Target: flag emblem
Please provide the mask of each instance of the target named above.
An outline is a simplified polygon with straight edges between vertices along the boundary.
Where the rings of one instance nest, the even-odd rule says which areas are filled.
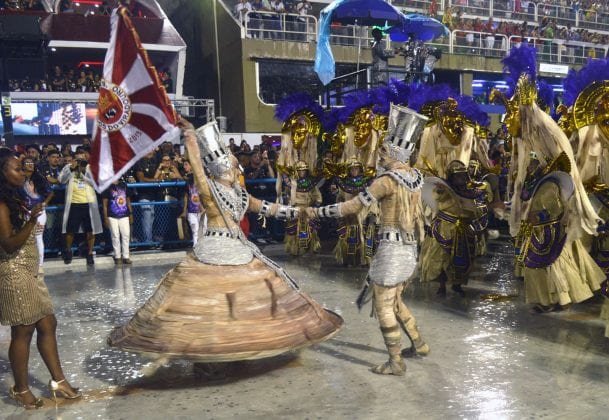
[[[118,131],[128,123],[131,116],[131,103],[127,94],[121,87],[103,79],[99,90],[98,109],[98,124],[101,129],[110,132]]]
[[[164,141],[171,141],[179,137],[180,130],[175,125],[177,118],[156,70],[151,63],[129,18],[124,7],[113,10],[111,21],[111,34],[110,43],[104,62],[103,77],[99,92],[98,105],[98,113],[92,141],[91,156],[89,164],[89,175],[97,191],[101,192],[118,179],[139,160]]]

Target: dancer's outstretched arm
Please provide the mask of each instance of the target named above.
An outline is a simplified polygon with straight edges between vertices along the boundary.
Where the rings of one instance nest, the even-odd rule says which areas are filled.
[[[374,180],[373,183],[362,192],[348,201],[316,208],[308,207],[306,211],[308,218],[340,218],[345,216],[358,214],[364,206],[367,207],[376,202],[381,200],[392,191],[394,182],[388,175]]]

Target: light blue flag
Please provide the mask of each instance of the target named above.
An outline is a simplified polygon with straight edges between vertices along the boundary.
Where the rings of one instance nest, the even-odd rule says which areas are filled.
[[[323,85],[329,84],[335,78],[335,62],[330,45],[330,30],[332,18],[332,14],[333,10],[346,0],[337,0],[332,3],[322,10],[320,14],[319,36],[317,42],[316,55],[314,69]]]

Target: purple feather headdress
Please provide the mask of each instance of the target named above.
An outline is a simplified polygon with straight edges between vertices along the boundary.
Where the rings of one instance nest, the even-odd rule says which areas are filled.
[[[321,121],[324,132],[328,132],[330,133],[335,131],[338,123],[342,121],[340,121],[342,110],[342,108],[332,108],[332,109],[325,111]]]
[[[455,98],[459,95],[448,85],[446,84],[433,85],[433,86],[418,84],[412,84],[410,87],[410,96],[408,102],[408,107],[418,112],[421,110],[424,105],[428,103],[446,100],[450,97]]]
[[[573,105],[581,92],[592,83],[596,81],[602,81],[609,80],[609,59],[590,59],[585,66],[578,71],[570,70],[568,75],[563,81],[564,92],[563,96],[564,104],[569,107]]]
[[[396,96],[390,86],[382,86],[370,90],[369,95],[373,103],[373,112],[379,114],[388,115],[390,110],[391,103],[396,101]]]
[[[347,118],[357,111],[359,109],[365,107],[372,107],[374,104],[374,98],[370,96],[368,90],[359,90],[344,97],[344,105],[343,111],[347,116]]]
[[[488,114],[481,109],[478,103],[476,103],[472,97],[465,95],[461,95],[456,99],[458,104],[456,109],[463,114],[466,118],[482,126],[489,126],[489,119]]]
[[[511,97],[516,87],[518,80],[522,74],[527,74],[531,82],[537,82],[537,69],[536,48],[531,46],[528,43],[524,42],[519,46],[512,47],[508,55],[502,59],[503,68],[504,72],[504,76],[509,87],[507,95]]]
[[[323,109],[309,94],[300,92],[289,96],[279,101],[275,108],[275,118],[282,123],[286,121],[294,114],[303,111],[311,111],[320,121],[323,117]]]
[[[548,107],[552,110],[554,106],[554,99],[555,95],[552,86],[547,83],[543,81],[538,81],[537,84],[538,98],[538,102],[541,102],[542,106]]]

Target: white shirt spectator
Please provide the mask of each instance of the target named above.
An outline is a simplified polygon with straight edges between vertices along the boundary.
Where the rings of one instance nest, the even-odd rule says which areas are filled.
[[[249,17],[247,16],[247,12],[252,11],[253,9],[250,3],[246,0],[241,0],[235,7],[235,15],[240,21],[243,25],[249,21]]]
[[[271,2],[271,10],[278,13],[282,13],[285,12],[285,7],[282,1],[275,1]]]
[[[301,16],[305,16],[309,14],[309,10],[313,9],[312,8],[312,5],[307,1],[302,1],[297,4],[296,9],[297,13]]]

